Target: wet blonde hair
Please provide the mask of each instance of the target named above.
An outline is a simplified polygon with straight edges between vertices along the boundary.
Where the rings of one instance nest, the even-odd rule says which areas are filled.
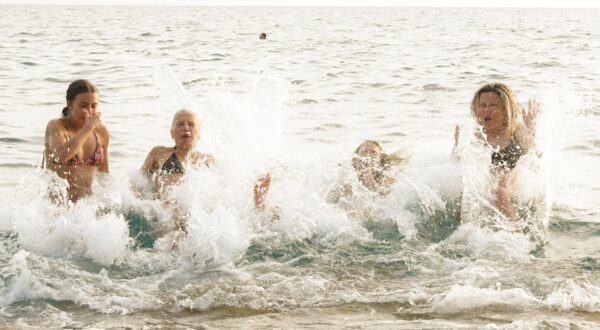
[[[501,99],[502,105],[504,108],[504,125],[507,129],[508,136],[513,136],[521,119],[521,110],[514,93],[506,84],[500,83],[490,83],[481,87],[475,94],[471,103],[471,113],[474,118],[477,118],[477,112],[480,98],[483,93],[491,92],[497,95]]]
[[[181,109],[176,112],[173,116],[171,129],[173,129],[175,125],[178,118],[183,115],[191,115],[194,119],[194,121],[198,124],[196,129],[200,130],[202,123],[198,115],[193,111],[186,109]]]
[[[361,148],[367,144],[373,144],[377,146],[380,152],[383,152],[383,149],[381,145],[378,141],[372,140],[366,140],[363,142],[356,148],[354,153],[355,153],[357,156]]]
[[[389,154],[385,152],[383,148],[379,142],[374,140],[366,140],[360,144],[355,150],[354,154],[353,161],[360,159],[359,153],[362,147],[368,144],[372,144],[377,147],[380,155],[380,162],[379,164],[383,170],[387,169],[394,165],[401,165],[407,160],[398,153],[393,153]]]

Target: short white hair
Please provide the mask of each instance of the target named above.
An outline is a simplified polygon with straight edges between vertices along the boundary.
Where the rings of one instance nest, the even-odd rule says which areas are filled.
[[[172,126],[173,128],[179,116],[186,115],[186,114],[191,115],[198,124],[200,127],[202,123],[198,115],[193,111],[186,109],[180,109],[182,110],[178,110],[173,116],[172,122]]]

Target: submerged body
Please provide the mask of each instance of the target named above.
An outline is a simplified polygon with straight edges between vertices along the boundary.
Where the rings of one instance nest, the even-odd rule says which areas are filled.
[[[375,196],[384,197],[389,193],[393,184],[396,183],[398,171],[405,165],[406,159],[402,157],[399,151],[390,154],[386,153],[379,142],[371,140],[366,140],[357,147],[354,153],[352,160],[353,171],[359,184],[361,189]],[[362,218],[369,210],[352,199],[350,197],[356,194],[350,182],[341,182],[328,194],[327,201],[334,204],[337,204],[345,210],[350,217],[355,218]],[[366,198],[368,194],[362,194],[361,198]]]

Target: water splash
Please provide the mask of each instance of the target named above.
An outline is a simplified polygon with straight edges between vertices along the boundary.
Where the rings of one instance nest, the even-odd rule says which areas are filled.
[[[67,183],[53,172],[40,169],[33,169],[21,181],[16,190],[16,198],[13,207],[13,229],[18,235],[18,241],[19,245],[31,251],[45,255],[64,257],[77,257],[86,256],[101,264],[110,264],[125,252],[128,241],[128,231],[122,215],[110,210],[106,213],[100,211],[107,206],[98,199],[90,198],[83,199],[76,204],[69,202],[67,198]]]
[[[194,103],[173,71],[165,64],[159,63],[155,65],[154,74],[155,83],[158,88],[159,94],[157,105],[157,111],[161,113],[165,113],[171,116],[178,110],[183,109],[188,109],[193,110],[197,108]]]

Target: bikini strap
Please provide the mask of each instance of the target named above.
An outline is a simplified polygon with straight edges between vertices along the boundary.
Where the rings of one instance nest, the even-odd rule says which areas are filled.
[[[70,131],[67,125],[66,124],[66,123],[62,118],[61,121],[62,122],[64,127],[65,127],[67,134],[67,143],[70,139]]]
[[[95,137],[96,143],[96,149],[97,151],[99,147],[100,149],[100,145],[98,137],[96,132],[95,131],[93,132]]]

